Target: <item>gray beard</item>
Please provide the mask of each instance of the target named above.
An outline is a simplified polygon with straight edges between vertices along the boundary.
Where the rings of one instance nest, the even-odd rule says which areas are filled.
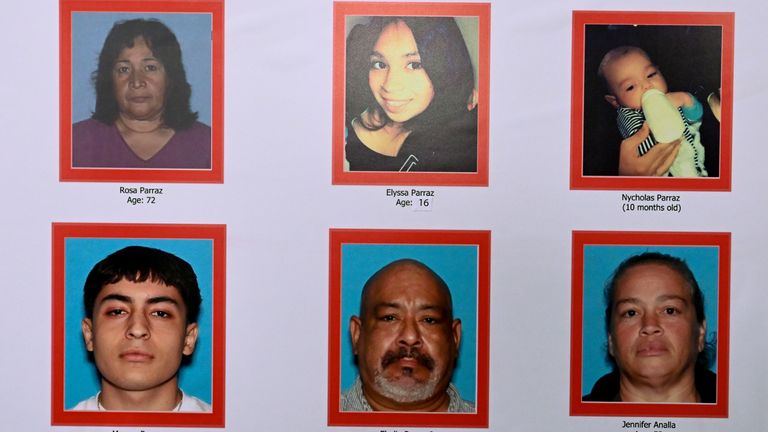
[[[390,380],[383,376],[383,371],[377,370],[374,376],[374,384],[380,394],[398,403],[411,403],[426,400],[434,396],[441,375],[440,371],[434,371],[426,382],[414,384],[410,386],[404,387],[398,384],[396,380]]]

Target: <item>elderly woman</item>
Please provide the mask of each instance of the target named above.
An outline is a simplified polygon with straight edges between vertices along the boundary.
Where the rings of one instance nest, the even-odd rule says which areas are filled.
[[[99,57],[98,68],[93,77],[96,93],[96,106],[92,118],[73,124],[73,167],[154,168],[180,168],[203,169],[211,168],[211,128],[197,121],[197,113],[190,110],[191,87],[186,78],[179,43],[171,30],[158,20],[134,19],[115,23],[107,37]]]
[[[347,39],[346,115],[347,141],[344,151],[351,171],[475,172],[477,165],[477,123],[474,76],[470,55],[456,21],[450,17],[374,17],[366,24],[360,24],[351,29]]]

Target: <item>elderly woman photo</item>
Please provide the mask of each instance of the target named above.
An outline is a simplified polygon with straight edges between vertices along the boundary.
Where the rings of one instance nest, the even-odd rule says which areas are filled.
[[[98,67],[92,77],[96,95],[96,103],[91,118],[75,123],[72,132],[73,167],[154,168],[211,169],[211,128],[197,120],[198,114],[190,108],[191,87],[185,72],[180,44],[172,31],[157,19],[131,19],[115,23],[105,40],[98,59]]]
[[[451,17],[405,17],[377,16],[364,23],[357,24],[348,32],[346,48],[346,138],[345,155],[350,171],[368,171],[477,172],[477,95],[473,68],[469,50],[455,19]]]

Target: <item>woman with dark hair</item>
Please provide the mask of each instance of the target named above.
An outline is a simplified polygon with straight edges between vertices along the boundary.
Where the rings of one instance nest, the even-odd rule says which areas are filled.
[[[477,168],[477,128],[476,97],[473,69],[469,53],[456,21],[450,17],[372,17],[368,24],[359,24],[352,28],[347,38],[346,55],[346,119],[347,137],[345,155],[351,171],[416,171],[439,172],[475,172]]]
[[[96,108],[91,118],[73,125],[73,167],[162,168],[211,168],[211,127],[197,121],[197,113],[190,110],[191,88],[184,69],[180,45],[171,30],[160,21],[152,19],[134,19],[116,23],[109,32],[99,56],[98,68],[92,76],[96,92]]]

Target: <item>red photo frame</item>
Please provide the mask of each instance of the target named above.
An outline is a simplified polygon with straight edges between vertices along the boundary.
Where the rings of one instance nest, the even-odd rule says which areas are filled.
[[[52,229],[52,361],[51,424],[71,426],[118,426],[225,427],[225,364],[226,242],[226,225],[197,225],[62,223],[53,223]],[[211,383],[212,411],[207,413],[90,411],[65,410],[65,350],[66,332],[65,325],[66,255],[66,239],[112,239],[211,240],[213,261],[211,265],[212,275],[212,319],[213,327],[211,333]]]
[[[572,236],[572,285],[570,403],[570,416],[637,416],[660,417],[727,417],[729,404],[729,322],[730,300],[730,251],[731,237],[730,233],[716,232],[618,232],[596,231],[573,231]],[[716,356],[717,362],[716,403],[635,403],[613,402],[586,402],[582,400],[582,388],[584,343],[585,267],[585,249],[589,246],[646,246],[650,249],[668,247],[692,248],[711,247],[717,248],[718,252],[717,278],[715,282],[717,293],[717,337]]]
[[[59,46],[60,54],[59,175],[60,181],[109,182],[157,182],[180,183],[224,183],[224,142],[224,0],[157,0],[143,1],[121,0],[60,0],[59,16],[60,34]],[[73,92],[72,77],[72,14],[82,12],[167,13],[188,14],[192,13],[211,14],[211,40],[211,167],[207,169],[173,168],[114,168],[74,167],[72,160]]]
[[[427,427],[469,427],[488,428],[489,376],[490,249],[491,231],[411,230],[337,229],[331,229],[329,233],[330,252],[329,287],[329,321],[328,426]],[[341,387],[341,346],[342,320],[349,318],[342,316],[342,249],[344,245],[403,246],[473,246],[477,247],[476,326],[476,369],[475,373],[476,397],[474,413],[417,413],[373,411],[369,412],[343,412],[340,407]]]
[[[571,142],[570,189],[610,190],[668,190],[691,191],[731,191],[731,166],[733,110],[734,35],[735,15],[731,12],[641,12],[619,11],[574,11],[572,16],[573,26],[572,55]],[[719,175],[715,177],[684,178],[615,176],[585,174],[585,151],[587,126],[585,126],[585,74],[593,71],[585,72],[585,58],[588,48],[585,44],[586,27],[591,25],[667,26],[718,27],[722,29],[720,74],[721,118],[719,128]],[[620,140],[616,141],[614,148],[618,156]],[[615,126],[615,119],[606,119],[607,123]],[[709,107],[703,102],[705,111],[710,111]]]
[[[333,53],[333,115],[332,138],[332,185],[400,185],[443,186],[488,186],[490,73],[490,3],[428,3],[334,2]],[[344,171],[345,152],[345,91],[346,73],[345,69],[346,35],[346,26],[345,19],[349,16],[433,16],[478,17],[477,90],[478,94],[477,117],[477,172],[426,172]]]

